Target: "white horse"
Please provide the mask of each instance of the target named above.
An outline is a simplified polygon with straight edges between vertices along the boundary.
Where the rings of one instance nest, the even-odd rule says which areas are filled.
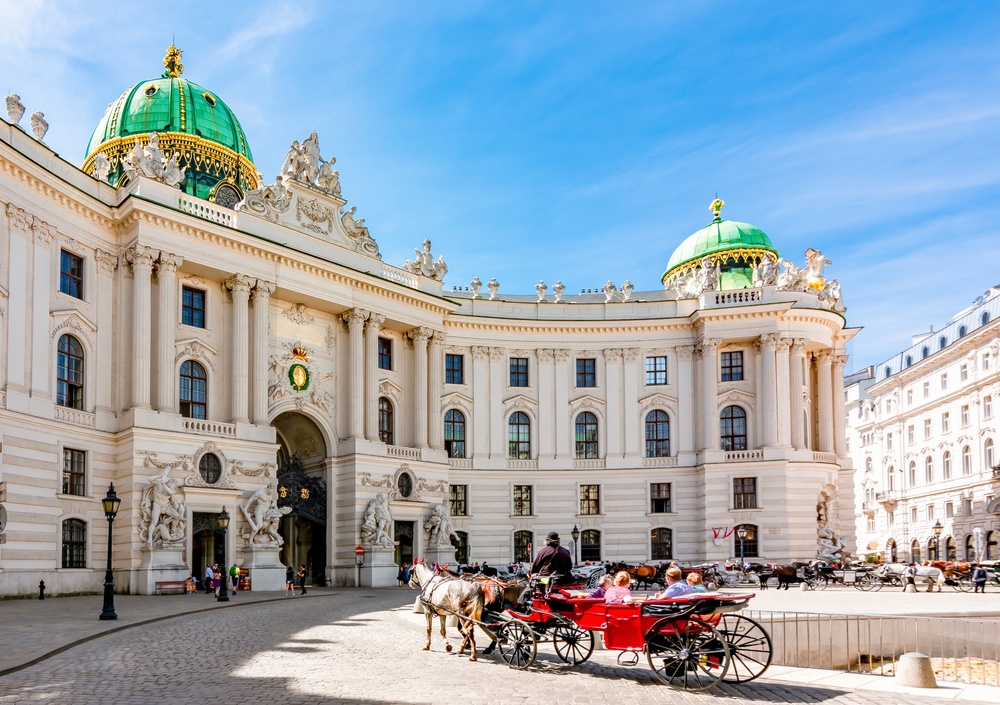
[[[436,614],[440,622],[440,632],[445,644],[446,651],[451,653],[452,647],[448,641],[446,629],[446,617],[453,615],[459,617],[459,628],[463,638],[458,654],[463,654],[468,643],[471,653],[470,660],[477,661],[477,653],[474,635],[475,623],[481,621],[484,607],[484,592],[481,585],[456,578],[443,576],[435,572],[424,564],[415,562],[410,571],[409,587],[421,590],[420,599],[424,607],[427,623],[427,641],[423,650],[430,650],[433,619]]]
[[[945,576],[943,572],[937,568],[918,565],[916,568],[916,574],[915,579],[923,579],[927,581],[928,588],[926,592],[932,592],[936,583],[939,593],[945,583]],[[907,574],[908,565],[901,563],[887,563],[879,567],[875,573],[882,576],[894,575],[898,576],[905,586]]]

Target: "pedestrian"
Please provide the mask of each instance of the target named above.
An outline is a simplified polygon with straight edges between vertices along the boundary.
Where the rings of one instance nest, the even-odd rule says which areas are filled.
[[[903,591],[905,592],[908,586],[913,585],[914,587],[914,591],[916,591],[915,577],[917,573],[916,564],[915,562],[911,562],[905,572],[905,579]]]
[[[405,586],[408,581],[407,570],[407,563],[404,561],[401,565],[397,574],[397,578],[398,586],[402,587]]]
[[[205,594],[212,594],[212,581],[214,574],[214,570],[212,565],[208,564],[206,568],[204,580]]]
[[[291,565],[286,566],[285,587],[285,595],[290,594],[294,596],[294,592],[295,572]]]
[[[974,585],[974,592],[981,592],[985,594],[985,588],[988,577],[987,570],[981,564],[977,564],[972,574],[972,578]]]
[[[307,593],[306,586],[306,568],[304,564],[300,564],[299,569],[297,574],[299,578],[299,586],[301,590],[300,595],[304,595]]]
[[[212,581],[212,586],[215,596],[218,598],[220,594],[220,589],[225,589],[223,585],[223,575],[215,564]]]
[[[230,568],[229,573],[232,585],[232,595],[235,596],[236,595],[240,577],[240,569],[235,562]]]

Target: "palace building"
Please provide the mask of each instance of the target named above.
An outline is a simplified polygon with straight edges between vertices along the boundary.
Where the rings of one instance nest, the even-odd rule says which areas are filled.
[[[415,259],[395,266],[382,260],[376,238],[341,194],[340,175],[321,154],[317,134],[293,143],[273,185],[257,176],[280,165],[257,165],[239,121],[219,95],[189,80],[172,46],[162,76],[137,82],[109,105],[77,167],[46,147],[40,113],[23,129],[21,101],[11,94],[0,139],[0,594],[31,594],[43,579],[50,593],[100,591],[110,536],[116,590],[142,593],[223,560],[248,568],[255,590],[281,587],[285,564],[306,564],[313,582],[394,584],[395,564],[415,557],[496,563],[530,559],[549,531],[558,531],[580,560],[802,560],[854,550],[854,470],[845,445],[844,345],[851,337],[837,283],[822,273],[827,260],[810,248],[803,267],[784,260],[762,229],[722,218],[718,199],[710,224],[680,242],[663,275],[664,288],[640,293],[629,282],[571,296],[560,283],[509,296],[495,279],[446,290],[446,261],[415,231]],[[111,523],[101,504],[112,482],[122,505]]]

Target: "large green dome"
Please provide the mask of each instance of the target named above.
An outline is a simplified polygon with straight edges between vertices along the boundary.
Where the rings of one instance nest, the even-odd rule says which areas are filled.
[[[162,76],[135,84],[110,105],[94,131],[87,148],[87,156],[82,169],[93,172],[93,156],[103,151],[111,162],[110,182],[119,186],[122,182],[121,160],[136,143],[145,144],[150,133],[159,133],[160,147],[166,155],[179,154],[178,164],[187,168],[181,189],[194,196],[214,200],[223,184],[228,184],[241,196],[244,191],[257,186],[257,175],[248,141],[237,117],[217,94],[181,76],[180,51],[171,45],[164,63],[167,69]],[[234,195],[224,190],[226,205]]]

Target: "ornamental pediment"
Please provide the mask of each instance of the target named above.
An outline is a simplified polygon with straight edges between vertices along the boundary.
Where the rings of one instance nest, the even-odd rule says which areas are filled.
[[[189,338],[175,342],[176,353],[174,362],[176,363],[185,358],[192,358],[205,363],[214,371],[215,367],[214,359],[218,354],[218,350],[198,339],[194,338]]]
[[[585,395],[570,402],[571,417],[578,413],[587,410],[595,412],[603,418],[605,415],[605,402],[591,395]]]
[[[503,407],[505,416],[513,411],[520,410],[528,412],[537,417],[537,411],[538,403],[534,400],[524,395],[517,395],[504,401]]]
[[[67,310],[65,311],[55,311],[50,314],[51,319],[50,340],[56,340],[61,334],[68,333],[74,335],[80,339],[92,352],[94,348],[93,338],[97,330],[97,326],[88,318],[76,310]]]
[[[450,408],[458,408],[466,412],[467,415],[471,414],[474,404],[473,400],[469,397],[460,393],[452,393],[442,397],[441,402],[441,409],[444,411]]]
[[[638,401],[643,411],[658,406],[667,407],[676,407],[678,403],[677,398],[661,393],[654,393]]]
[[[751,393],[740,390],[729,390],[718,397],[717,408],[720,409],[734,404],[749,407],[753,407],[755,403],[755,396]]]

